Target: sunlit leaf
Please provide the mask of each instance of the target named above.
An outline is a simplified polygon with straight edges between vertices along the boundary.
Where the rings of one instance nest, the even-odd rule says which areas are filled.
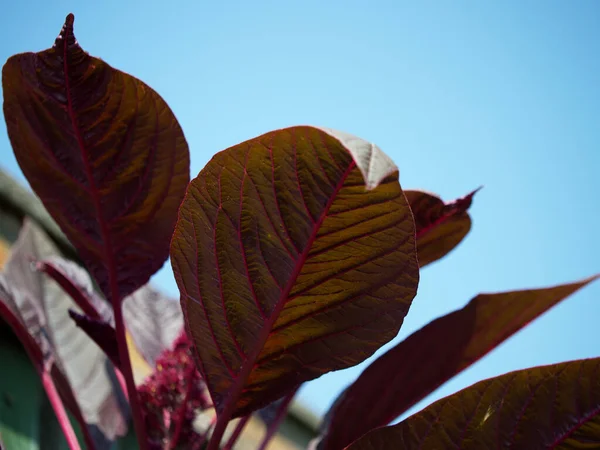
[[[463,197],[452,202],[446,203],[437,196],[426,192],[406,189],[405,194],[413,213],[416,227],[418,255],[419,263],[421,267],[436,261],[443,257],[456,247],[468,233],[471,227],[471,220],[467,211],[471,204],[474,195],[479,189]]]
[[[498,449],[582,449],[600,448],[600,358],[596,358],[534,368],[515,372],[480,382],[455,394],[440,400],[397,425],[373,430],[350,446],[348,450],[385,450],[410,449],[433,450],[456,448],[465,450]]]
[[[18,54],[9,58],[2,71],[4,113],[9,138],[21,169],[46,208],[75,247],[107,298],[116,302],[146,283],[151,275],[162,266],[168,255],[170,238],[175,224],[177,210],[189,180],[189,152],[183,133],[174,115],[161,97],[143,82],[111,67],[102,60],[90,56],[81,49],[73,34],[73,15],[69,15],[64,26],[53,47],[42,52]]]
[[[219,414],[243,415],[268,404],[303,382],[327,372],[358,364],[395,336],[416,292],[418,276],[412,215],[399,184],[397,167],[378,147],[348,134],[309,127],[293,127],[268,133],[218,153],[191,183],[181,208],[172,244],[171,257],[189,332],[199,357],[199,366]]]
[[[349,388],[342,393],[329,413],[328,431],[319,448],[331,450],[343,448],[373,428],[386,425],[399,416],[442,384],[481,358],[505,340],[561,301],[599,276],[573,283],[549,288],[478,295],[463,308],[435,320],[413,334],[373,362]]]

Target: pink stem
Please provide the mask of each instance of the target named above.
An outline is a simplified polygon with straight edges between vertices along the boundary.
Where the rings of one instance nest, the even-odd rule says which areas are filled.
[[[294,397],[298,390],[299,386],[288,394],[284,399],[282,403],[279,407],[275,418],[271,424],[270,424],[258,450],[265,450],[267,447],[270,441],[276,433],[285,417],[289,406]]]
[[[147,436],[144,417],[137,393],[127,342],[122,307],[122,301],[118,300],[112,302],[114,306],[114,315],[116,332],[119,351],[119,359],[121,363],[121,371],[124,378],[131,408],[136,435],[139,447],[139,450],[147,450]],[[117,293],[117,288],[112,290]]]
[[[207,441],[209,433],[216,422],[216,417],[213,417],[206,431],[202,437],[196,442],[193,445],[192,450],[199,450],[204,444]]]
[[[179,410],[179,414],[177,420],[175,424],[175,430],[172,437],[169,448],[172,450],[177,446],[185,418],[185,416],[187,409],[187,403],[189,402],[193,388],[192,384],[194,379],[195,365],[193,365],[188,369],[187,380],[187,388],[185,396],[180,406]]]
[[[129,393],[128,393],[126,381],[120,369],[116,367],[114,367],[115,374],[119,383],[121,390],[125,397],[128,402],[129,400]]]
[[[241,434],[244,428],[251,416],[250,414],[241,419],[236,426],[231,436],[222,450],[232,450],[233,446]]]
[[[42,379],[42,383],[52,407],[55,413],[70,450],[81,450],[79,443],[60,397],[52,380],[50,375],[47,371],[43,371],[41,375]]]
[[[42,261],[36,263],[35,267],[39,270],[45,273],[57,283],[74,301],[88,317],[98,320],[102,320],[102,316],[91,302],[86,294],[79,289],[65,274],[52,265]]]
[[[208,445],[207,450],[218,450],[220,442],[222,438],[226,428],[232,415],[234,405],[232,403],[232,406],[224,411],[219,415],[217,415],[216,425],[210,438]]]

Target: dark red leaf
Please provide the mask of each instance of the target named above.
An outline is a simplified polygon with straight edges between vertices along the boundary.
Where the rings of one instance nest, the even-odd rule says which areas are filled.
[[[171,257],[189,333],[199,357],[199,368],[207,384],[220,417],[243,416],[279,398],[302,382],[330,371],[358,364],[396,335],[416,292],[418,276],[412,215],[399,184],[397,167],[378,147],[348,134],[309,127],[293,127],[268,133],[218,153],[191,183],[181,207],[171,250]]]
[[[95,319],[83,314],[80,314],[73,310],[69,310],[69,316],[73,319],[77,326],[83,330],[103,351],[110,359],[113,364],[118,368],[120,367],[120,361],[118,351],[118,345],[115,330],[110,324],[100,319]]]
[[[102,60],[90,56],[81,49],[73,33],[73,15],[69,15],[61,32],[52,48],[38,53],[27,53],[11,56],[2,69],[4,112],[8,134],[18,162],[29,183],[76,249],[107,298],[115,303],[146,283],[151,275],[162,266],[168,255],[170,239],[176,219],[176,213],[189,180],[189,152],[182,130],[168,106],[158,94],[138,79],[112,68]]]
[[[397,425],[373,430],[348,447],[349,450],[382,450],[413,449],[428,450],[451,449],[473,450],[490,449],[585,449],[600,448],[600,358],[575,361],[518,371],[480,382],[455,394],[440,400]]]
[[[343,448],[371,429],[386,425],[448,380],[481,358],[501,343],[552,307],[576,291],[599,277],[595,276],[579,282],[549,288],[492,294],[480,294],[468,303],[464,308],[437,319],[413,334],[373,362],[349,388],[343,392],[330,413],[331,420],[320,448],[330,450]]]
[[[471,220],[467,211],[471,204],[474,195],[480,188],[465,196],[450,203],[445,203],[437,196],[423,191],[407,190],[405,194],[413,212],[416,227],[418,255],[420,268],[443,257],[456,247],[468,233],[471,227]]]

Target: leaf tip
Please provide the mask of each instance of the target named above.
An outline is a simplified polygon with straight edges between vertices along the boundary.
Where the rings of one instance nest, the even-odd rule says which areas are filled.
[[[480,191],[483,187],[483,184],[468,194],[456,200],[448,205],[457,212],[463,212],[467,211],[470,207],[473,199],[476,193]]]
[[[54,43],[54,47],[58,47],[64,39],[69,46],[76,43],[73,30],[75,17],[73,13],[70,13],[66,16],[64,24],[61,30]]]

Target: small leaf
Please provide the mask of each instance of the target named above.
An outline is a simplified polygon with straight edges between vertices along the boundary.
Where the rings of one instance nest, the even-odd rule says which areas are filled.
[[[157,358],[165,350],[171,347],[174,341],[183,329],[183,316],[178,302],[155,289],[148,283],[123,300],[123,312],[127,330],[138,350],[150,366],[154,367]],[[99,313],[100,321],[108,325],[114,325],[114,320],[112,308],[95,290],[88,273],[74,262],[58,257],[52,257],[41,262],[37,265],[49,268],[46,272],[59,273],[62,278],[62,283],[68,283],[73,286],[67,291],[77,291],[78,295],[85,296],[84,302],[89,303]],[[77,325],[85,327],[84,322],[88,323],[92,317],[79,321]],[[95,323],[104,329],[102,334],[110,331],[100,323]],[[110,336],[99,337],[103,340],[113,340]]]
[[[450,203],[445,203],[437,196],[422,191],[406,190],[405,194],[412,210],[416,227],[418,255],[420,268],[442,258],[457,246],[468,233],[471,227],[471,220],[467,211],[472,202],[472,198],[480,188],[465,196]]]
[[[161,97],[143,82],[110,66],[101,60],[90,56],[81,49],[73,33],[73,15],[69,15],[61,32],[52,48],[38,53],[27,53],[11,56],[2,69],[4,112],[8,134],[19,165],[31,186],[76,249],[107,298],[114,304],[146,283],[151,275],[162,266],[168,255],[170,238],[176,221],[176,213],[189,180],[189,152],[183,133],[174,115]]]
[[[68,311],[70,317],[76,324],[81,329],[99,346],[112,362],[115,367],[121,368],[121,363],[118,351],[118,344],[114,327],[108,323],[100,319],[94,319],[84,314],[80,314],[72,310]]]
[[[393,162],[374,145],[344,133],[310,127],[293,127],[268,133],[218,153],[191,183],[181,207],[171,249],[172,265],[179,288],[188,331],[199,357],[199,368],[209,388],[217,411],[222,416],[243,416],[281,397],[302,382],[319,376],[324,373],[358,364],[396,335],[416,292],[418,276],[412,215],[398,182],[398,171]]]
[[[26,220],[0,277],[1,296],[0,300],[16,313],[41,350],[43,370],[50,370],[52,378],[64,402],[74,415],[83,418],[85,423],[97,426],[100,431],[96,448],[105,448],[113,440],[127,431],[127,412],[116,395],[118,391],[113,373],[105,355],[67,316],[68,308],[77,308],[72,300],[51,280],[44,274],[34,269],[32,261],[44,259],[57,254],[58,250],[45,234],[31,221]]]
[[[326,435],[320,448],[330,450],[343,448],[371,429],[386,425],[448,380],[468,367],[536,318],[576,291],[600,277],[596,276],[578,282],[549,288],[478,295],[463,308],[435,320],[413,334],[373,362],[349,388],[342,393],[328,414],[331,418]]]
[[[35,268],[40,271],[43,272],[51,278],[69,295],[88,317],[97,320],[102,320],[102,316],[101,309],[108,309],[100,299],[97,303],[102,303],[99,309],[94,303],[94,299],[97,297],[94,292],[89,293],[83,290],[73,282],[57,263],[50,261],[35,262]]]
[[[466,450],[497,449],[551,449],[600,448],[600,385],[598,376],[600,372],[600,358],[568,362],[518,371],[480,382],[455,394],[440,400],[397,425],[374,430],[349,446],[349,450],[384,450],[411,449],[432,450],[456,448]]]

